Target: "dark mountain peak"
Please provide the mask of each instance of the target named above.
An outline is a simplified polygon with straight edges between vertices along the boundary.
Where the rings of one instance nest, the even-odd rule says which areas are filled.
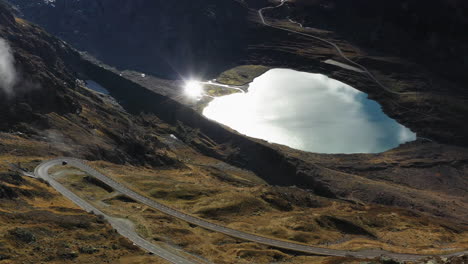
[[[80,50],[87,51],[94,56],[108,64],[116,66],[122,69],[130,69],[142,71],[165,77],[178,78],[192,74],[196,72],[203,75],[226,67],[237,59],[243,48],[239,45],[245,37],[245,29],[247,10],[238,2],[230,0],[202,0],[198,1],[184,0],[177,1],[123,0],[84,0],[80,1],[60,0],[50,3],[42,1],[13,1],[12,3],[20,7],[21,11],[27,18],[44,27],[50,32],[65,40]]]

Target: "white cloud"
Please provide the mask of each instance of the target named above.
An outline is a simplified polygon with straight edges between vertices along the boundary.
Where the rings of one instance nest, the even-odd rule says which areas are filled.
[[[14,65],[14,57],[11,51],[11,47],[5,39],[0,38],[0,89],[4,91],[8,96],[13,95],[14,90],[13,90],[15,83],[16,85],[17,77],[16,71]]]

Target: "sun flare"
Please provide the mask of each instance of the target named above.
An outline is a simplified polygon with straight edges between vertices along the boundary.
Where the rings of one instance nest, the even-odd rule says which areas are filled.
[[[201,83],[197,81],[192,80],[185,83],[185,94],[190,97],[192,98],[196,98],[201,97],[203,92],[203,88]]]

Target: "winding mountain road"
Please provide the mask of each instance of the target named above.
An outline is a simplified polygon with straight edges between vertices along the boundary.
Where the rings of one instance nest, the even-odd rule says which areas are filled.
[[[236,90],[242,93],[246,93],[245,89],[247,88],[244,86],[237,86],[225,84],[220,83],[213,81],[209,80],[211,81],[201,82],[199,82],[200,84],[205,85],[211,85],[220,87],[230,89]]]
[[[364,66],[353,61],[346,56],[338,45],[325,39],[309,34],[278,26],[272,24],[267,22],[263,13],[267,10],[274,9],[278,8],[284,5],[288,0],[281,0],[280,4],[276,6],[266,7],[259,10],[258,9],[258,13],[262,23],[266,26],[293,33],[315,39],[325,43],[333,47],[343,59],[358,68],[362,70],[365,75],[366,75],[382,88],[385,91],[389,93],[399,95],[400,93],[393,91],[384,85]],[[303,25],[290,19],[289,20],[293,23],[298,24],[302,28],[304,28]]]
[[[60,165],[65,161],[69,165],[77,168],[87,173],[121,193],[132,199],[164,213],[179,219],[198,226],[233,237],[261,244],[283,249],[317,255],[329,256],[350,257],[365,259],[380,257],[385,256],[402,261],[414,261],[428,256],[426,255],[404,254],[395,253],[379,250],[371,250],[357,251],[339,250],[315,247],[297,243],[269,238],[240,231],[209,222],[200,218],[195,217],[179,211],[164,205],[146,197],[130,189],[118,182],[110,178],[90,167],[80,160],[72,158],[59,158],[42,163],[36,168],[35,173],[36,177],[41,178],[49,182],[51,186],[68,198],[87,211],[102,215],[108,220],[117,231],[128,238],[141,247],[157,255],[174,263],[194,263],[189,261],[155,246],[137,235],[126,227],[121,225],[74,194],[49,176],[48,171],[51,167]],[[468,251],[445,255],[442,257],[448,257],[460,255],[468,253]]]
[[[174,264],[196,264],[197,262],[190,261],[151,243],[138,235],[134,230],[118,219],[109,216],[81,198],[66,188],[50,176],[48,172],[51,167],[62,165],[62,162],[66,160],[71,165],[78,168],[83,169],[85,165],[73,159],[55,159],[40,164],[35,170],[34,174],[36,178],[40,178],[48,182],[50,185],[64,196],[86,211],[99,215],[105,218],[118,233],[127,238],[139,247],[160,257]]]

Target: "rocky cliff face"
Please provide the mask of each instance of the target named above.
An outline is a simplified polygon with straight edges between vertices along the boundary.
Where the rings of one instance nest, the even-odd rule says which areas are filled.
[[[128,162],[147,163],[153,165],[174,165],[175,161],[170,158],[165,158],[159,154],[156,145],[161,143],[153,136],[144,135],[149,131],[155,129],[136,116],[131,116],[122,110],[112,98],[99,96],[87,90],[79,79],[83,77],[80,72],[82,61],[80,54],[62,41],[47,33],[42,29],[26,21],[12,16],[8,9],[0,4],[0,35],[6,44],[2,51],[11,52],[11,62],[8,66],[15,76],[15,83],[8,89],[0,89],[0,131],[19,133],[28,139],[51,143],[49,151],[55,155],[76,155],[93,159],[105,159],[123,163]],[[30,155],[41,153],[46,156],[44,149],[31,149]]]
[[[229,0],[177,1],[117,0],[87,0],[81,1],[65,0],[51,2],[43,1],[10,1],[20,7],[21,12],[30,20],[43,26],[50,32],[60,37],[80,50],[86,51],[108,64],[121,68],[137,70],[164,77],[177,78],[194,74],[202,75],[211,73],[215,69],[226,68],[243,52],[243,48],[237,44],[243,42],[247,11],[237,2]]]
[[[64,60],[68,60],[68,64],[73,64],[73,58],[78,58],[76,53],[66,46],[66,44],[46,33],[41,29],[20,19],[15,19],[3,5],[0,8],[0,35],[5,43],[2,52],[11,53],[11,61],[8,65],[9,71],[8,75],[13,75],[14,80],[8,89],[0,89],[0,128],[7,129],[14,123],[18,123],[24,121],[28,122],[40,120],[37,114],[45,114],[53,112],[62,113],[76,113],[81,111],[80,105],[67,93],[65,89],[76,89],[75,77],[65,65]]]

